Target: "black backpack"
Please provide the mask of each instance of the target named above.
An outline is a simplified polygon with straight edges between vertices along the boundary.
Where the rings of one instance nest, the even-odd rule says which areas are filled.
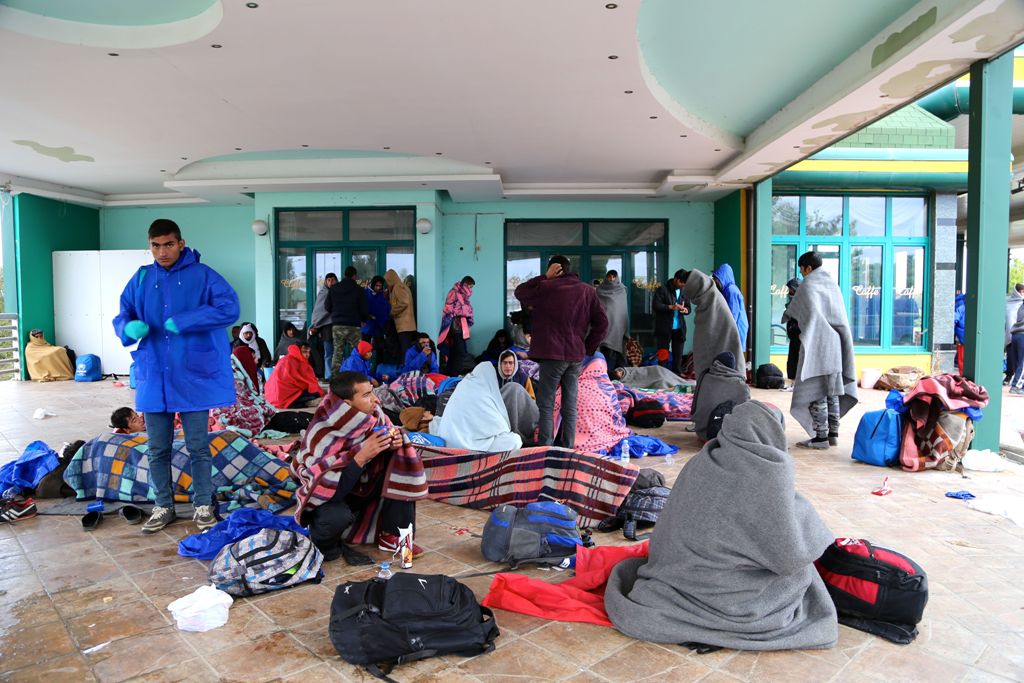
[[[927,575],[919,565],[907,556],[892,550],[875,546],[865,540],[838,538],[824,553],[815,564],[836,607],[840,623],[887,639],[900,644],[907,644],[913,641],[917,634],[916,624],[920,622],[928,599]]]
[[[395,665],[448,654],[470,657],[492,651],[499,632],[492,610],[480,606],[471,590],[465,585],[446,575],[424,575],[401,572],[386,581],[377,578],[367,581],[341,583],[337,588],[331,606],[329,637],[341,658],[350,664],[361,665],[373,676],[391,682],[388,676]]]
[[[634,404],[628,411],[626,415],[626,422],[630,425],[643,428],[659,428],[666,422],[666,412],[662,404],[655,400],[651,399],[642,399],[634,403]]]
[[[785,386],[785,382],[783,374],[777,366],[771,363],[758,366],[755,375],[755,387],[762,389],[780,389]]]
[[[732,401],[728,400],[717,405],[712,411],[709,417],[706,432],[707,441],[716,438],[721,429],[724,417],[732,412],[736,404]]]

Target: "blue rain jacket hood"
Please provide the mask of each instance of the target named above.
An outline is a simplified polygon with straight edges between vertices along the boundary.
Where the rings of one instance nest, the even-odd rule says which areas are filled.
[[[735,276],[732,267],[727,263],[723,263],[716,268],[712,274],[720,283],[722,287],[722,293],[736,322],[742,348],[746,347],[749,323],[745,307],[745,302],[742,293],[737,285]]]
[[[190,412],[234,405],[236,400],[233,375],[230,361],[231,347],[225,330],[239,318],[239,301],[236,293],[223,277],[200,261],[200,254],[187,246],[169,270],[155,263],[141,267],[126,285],[120,298],[120,314],[113,320],[114,329],[124,346],[130,346],[136,342],[124,333],[125,326],[133,320],[141,320],[151,328],[133,353],[137,380],[136,409],[141,412]],[[180,333],[175,334],[164,329],[164,323],[171,317]]]

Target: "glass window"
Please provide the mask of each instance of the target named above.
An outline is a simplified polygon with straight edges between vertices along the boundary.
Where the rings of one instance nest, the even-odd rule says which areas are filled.
[[[406,240],[410,241],[414,239],[415,212],[409,209],[397,210],[350,210],[349,215],[349,241],[385,241]]]
[[[514,294],[516,287],[526,281],[541,274],[541,258],[539,252],[509,252],[507,256],[506,273],[506,310],[510,312],[521,310],[522,306]]]
[[[881,304],[882,260],[883,246],[855,246],[851,248],[851,287],[850,320],[854,343],[862,345],[881,345]]]
[[[892,346],[919,346],[923,344],[923,300],[925,269],[925,247],[895,247],[894,252],[894,282],[893,303]]]
[[[322,287],[325,277],[328,273],[334,274],[338,279],[342,278],[344,269],[341,251],[317,251],[314,258],[315,264],[315,270],[316,284],[317,292]]]
[[[341,241],[343,237],[342,231],[343,225],[343,211],[283,211],[278,213],[278,238],[282,241]]]
[[[843,202],[842,197],[834,196],[806,196],[806,234],[818,236],[838,236],[842,235],[843,213]]]
[[[623,260],[621,254],[592,254],[590,257],[590,273],[592,279],[603,279],[606,273],[610,270],[615,270],[619,275],[620,281],[623,276]]]
[[[363,287],[368,286],[371,279],[378,274],[378,251],[375,249],[353,249],[351,252],[351,263],[357,270],[357,280]]]
[[[506,244],[510,246],[582,246],[583,224],[579,222],[506,222]]]
[[[831,275],[837,284],[841,282],[840,276],[841,272],[840,267],[841,245],[832,244],[830,245],[808,245],[808,251],[817,251],[823,260],[823,264],[822,268]]]
[[[407,277],[415,274],[415,259],[413,247],[388,247],[386,251],[386,266],[385,270],[395,270],[400,279],[404,280]]]
[[[665,235],[665,224],[661,222],[648,223],[628,222],[591,222],[589,226],[588,244],[592,246],[656,246],[664,241]]]
[[[660,270],[658,252],[652,250],[632,253],[632,286],[625,281],[630,299],[630,325],[629,334],[646,346],[654,344],[653,334],[654,318],[652,305],[654,293],[668,276]]]
[[[772,344],[788,344],[788,339],[786,335],[785,326],[780,320],[788,302],[788,281],[796,276],[797,268],[797,245],[772,245],[772,282],[771,286],[772,302],[771,314],[772,326]]]
[[[304,329],[307,315],[306,270],[306,256],[304,248],[279,248],[278,253],[277,271],[278,275],[278,299],[279,311],[278,318],[283,321],[291,322]]]
[[[893,197],[892,202],[892,235],[898,237],[927,237],[927,207],[925,197]]]
[[[799,196],[772,196],[772,233],[778,235],[799,235]]]
[[[866,236],[875,237],[885,235],[885,198],[880,196],[850,196],[849,201],[849,224],[851,236],[862,237]]]

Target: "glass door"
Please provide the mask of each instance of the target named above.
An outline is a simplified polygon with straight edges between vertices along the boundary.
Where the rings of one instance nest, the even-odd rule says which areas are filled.
[[[369,285],[371,279],[376,275],[384,273],[378,271],[378,264],[382,262],[379,257],[379,250],[376,248],[355,248],[346,250],[350,253],[348,262],[356,268],[357,272],[357,279],[360,284],[365,287]]]
[[[290,322],[300,327],[305,327],[308,295],[307,270],[306,252],[304,248],[290,248],[279,248],[278,255],[277,272],[279,277],[277,297],[279,310],[277,318],[281,321]]]
[[[610,270],[614,270],[618,273],[620,281],[626,282],[626,274],[623,268],[625,262],[624,253],[604,253],[596,254],[592,253],[589,257],[590,263],[590,268],[589,275],[592,280],[603,280],[606,273]]]

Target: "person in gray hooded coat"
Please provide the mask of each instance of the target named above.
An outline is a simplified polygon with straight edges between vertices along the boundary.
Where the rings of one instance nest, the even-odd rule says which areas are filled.
[[[708,431],[713,413],[718,406],[726,402],[731,402],[734,407],[750,400],[750,392],[744,373],[736,368],[735,361],[730,352],[722,352],[715,360],[711,367],[698,378],[691,407],[691,417],[697,436],[703,440],[710,439]]]
[[[720,434],[687,463],[675,483],[650,540],[649,557],[624,560],[613,568],[605,595],[605,608],[615,628],[628,636],[658,643],[694,643],[745,650],[817,649],[834,647],[838,637],[837,611],[813,563],[835,539],[808,500],[795,491],[794,462],[786,450],[784,419],[779,409],[757,401],[747,401],[725,417]]]
[[[683,294],[692,304],[694,312],[694,331],[692,351],[695,377],[699,378],[707,370],[711,367],[716,356],[723,352],[731,352],[736,361],[736,367],[745,371],[746,363],[735,320],[727,303],[709,276],[695,269],[688,272],[684,280]]]
[[[825,449],[838,443],[839,420],[858,402],[853,343],[843,295],[832,276],[822,268],[822,260],[818,252],[807,252],[799,258],[798,265],[804,278],[787,308],[783,318],[796,320],[799,325],[801,345],[790,412],[812,438],[796,443],[800,448]]]

